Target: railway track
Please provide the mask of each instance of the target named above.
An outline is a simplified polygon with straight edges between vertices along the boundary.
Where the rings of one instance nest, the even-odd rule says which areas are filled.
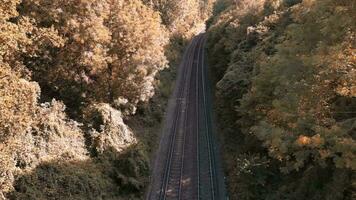
[[[198,124],[199,129],[198,134],[201,145],[198,146],[200,155],[199,157],[200,169],[200,179],[202,183],[199,186],[199,190],[201,194],[198,199],[212,199],[212,200],[216,199],[215,195],[214,170],[215,170],[214,166],[215,160],[213,159],[212,144],[210,136],[211,133],[209,124],[208,123],[208,114],[206,110],[207,106],[206,94],[207,90],[205,80],[206,75],[204,65],[204,48],[200,48],[198,59],[200,60],[198,67],[199,71],[197,80],[200,84],[198,90],[201,95],[198,95],[200,104],[200,110],[196,111],[201,115],[198,116],[199,126]]]
[[[205,66],[204,47],[205,38],[203,33],[195,37],[185,52],[178,76],[176,88],[170,103],[168,111],[166,126],[163,134],[149,191],[147,196],[147,200],[191,200],[198,199],[206,200],[225,199],[218,195],[220,188],[216,186],[222,183],[218,181],[217,172],[214,143],[212,135],[210,112],[207,111],[209,102],[207,95],[208,91]]]
[[[190,88],[190,84],[191,76],[193,71],[193,66],[194,52],[198,41],[193,41],[190,51],[188,55],[188,60],[181,80],[180,87],[178,94],[177,105],[175,111],[175,116],[172,128],[172,133],[167,161],[159,199],[161,200],[170,199],[181,199],[182,189],[182,179],[184,163],[184,151],[186,140],[187,131],[186,130],[187,122],[186,124],[187,116],[187,108],[189,104]]]

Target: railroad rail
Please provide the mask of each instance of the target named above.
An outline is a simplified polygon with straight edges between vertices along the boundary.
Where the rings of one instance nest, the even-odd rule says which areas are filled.
[[[186,51],[181,64],[176,87],[168,112],[166,126],[164,130],[149,191],[147,196],[147,200],[196,200],[210,200],[223,199],[219,192],[221,183],[217,180],[223,178],[217,171],[216,160],[216,149],[214,145],[211,114],[208,110],[209,99],[208,98],[209,88],[207,78],[207,74],[204,50],[205,38],[204,34],[200,34],[193,39]]]
[[[182,179],[182,173],[184,162],[184,152],[186,131],[184,130],[186,126],[187,111],[188,101],[187,96],[189,97],[190,91],[189,93],[190,87],[189,80],[190,80],[192,71],[193,63],[194,52],[196,47],[196,41],[193,41],[193,43],[188,51],[188,60],[184,70],[183,76],[179,85],[180,88],[178,93],[177,104],[175,111],[175,116],[172,128],[172,134],[170,144],[170,148],[168,152],[168,157],[165,172],[162,183],[162,186],[159,198],[160,200],[171,199],[181,199]],[[181,129],[178,127],[181,126]]]

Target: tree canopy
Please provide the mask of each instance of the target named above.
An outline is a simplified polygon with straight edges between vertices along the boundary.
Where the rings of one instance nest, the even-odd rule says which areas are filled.
[[[300,1],[263,0],[259,1],[222,1],[217,4],[215,17],[210,20],[209,47],[212,67],[217,73],[217,91],[222,123],[229,127],[226,131],[228,144],[232,145],[241,144],[230,154],[235,162],[229,165],[232,173],[241,175],[231,175],[230,180],[234,198],[247,199],[352,199],[352,183],[354,179],[350,172],[356,169],[355,156],[356,151],[355,132],[356,119],[355,110],[356,103],[355,44],[355,3],[349,0],[308,0]],[[249,163],[251,174],[237,167]],[[313,189],[311,184],[320,186]],[[263,188],[262,192],[256,188]],[[265,185],[271,182],[271,186]]]
[[[170,66],[174,72],[174,63],[169,63],[169,53],[178,58],[184,41],[189,39],[210,12],[199,8],[210,9],[212,1],[189,0],[183,6],[180,1],[112,0],[0,0],[0,195],[0,199],[48,199],[59,198],[82,199],[141,199],[148,179],[149,166],[147,141],[139,141],[127,123],[140,105],[148,104],[158,89],[158,73]],[[151,132],[144,137],[155,138]],[[157,108],[161,102],[153,102]],[[156,115],[164,115],[161,111]],[[143,122],[144,126],[150,127]]]

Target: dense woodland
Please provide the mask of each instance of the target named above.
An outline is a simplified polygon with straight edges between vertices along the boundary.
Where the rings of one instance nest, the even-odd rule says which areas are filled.
[[[164,105],[170,90],[170,81],[162,82],[169,85],[162,85],[159,75],[163,69],[172,68],[165,73],[175,72],[174,67],[185,43],[197,31],[203,27],[212,7],[212,1],[188,0],[181,1],[129,0],[0,0],[0,199],[37,199],[141,199],[147,185],[149,173],[149,156],[148,141],[142,139],[135,128],[153,126],[154,123],[159,124],[164,108],[154,111],[156,104]],[[129,126],[129,120],[136,116],[141,125]],[[148,132],[148,138],[155,138],[157,133]],[[161,96],[152,103],[151,99],[156,96]]]
[[[347,200],[356,199],[356,141],[356,31],[356,1],[350,0],[221,0],[214,6],[214,16],[208,21],[209,27],[208,49],[211,66],[216,85],[216,106],[223,139],[223,146],[230,199],[249,200],[263,199],[274,200],[288,199],[299,200],[305,199],[314,200]]]
[[[159,137],[158,131],[175,74],[175,67],[185,46],[192,36],[204,28],[204,22],[207,18],[207,48],[212,77],[215,87],[215,104],[222,142],[225,169],[230,199],[247,200],[265,199],[270,200],[290,199],[294,200],[311,199],[347,200],[356,199],[356,71],[355,31],[356,7],[354,0],[219,0],[197,0],[0,0],[0,200],[89,199],[142,199],[147,186],[150,169],[150,157]]]

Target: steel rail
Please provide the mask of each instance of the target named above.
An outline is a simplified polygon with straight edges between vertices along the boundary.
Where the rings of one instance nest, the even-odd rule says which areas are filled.
[[[199,117],[199,61],[200,57],[201,41],[200,44],[198,51],[198,64],[197,69],[196,88],[196,104],[198,104],[196,107],[197,118],[196,122],[197,122],[196,126],[197,126],[196,134],[197,142],[197,179],[197,199],[200,200],[200,158],[199,153],[200,155],[200,150],[199,135],[200,131],[199,124],[200,126]]]
[[[161,190],[159,198],[165,200],[167,196],[167,194],[166,193],[169,185],[169,181],[171,173],[171,168],[172,162],[174,155],[174,151],[176,146],[175,144],[174,146],[177,135],[177,128],[179,124],[179,120],[181,116],[181,109],[182,105],[181,98],[182,100],[186,91],[189,91],[189,81],[187,81],[187,71],[190,79],[191,69],[193,64],[192,59],[193,61],[194,55],[195,50],[197,43],[195,38],[192,42],[191,47],[186,51],[190,52],[187,55],[188,55],[188,62],[186,62],[187,60],[185,60],[186,65],[183,64],[182,66],[185,67],[183,71],[183,75],[181,78],[178,91],[177,97],[179,101],[175,109],[174,115],[175,117],[172,128],[172,134],[169,147],[168,156],[166,163],[165,171],[161,187]],[[179,198],[180,198],[181,192],[181,179],[178,181],[180,181],[178,191]],[[184,159],[181,159],[182,164],[181,165],[181,173],[183,172],[182,171]],[[185,115],[184,120],[185,122],[186,118],[186,116]],[[183,146],[185,138],[183,138]],[[187,105],[185,101],[185,103],[185,108]],[[186,59],[186,54],[184,58],[185,59]],[[186,107],[185,110],[186,112]]]
[[[206,91],[207,93],[206,88],[205,84],[206,84],[205,80],[206,76],[204,65],[205,64],[204,59],[204,47],[203,47],[201,51],[203,52],[202,54],[201,61],[201,68],[202,88],[203,107],[204,125],[204,126],[206,130],[206,138],[208,149],[208,153],[210,178],[210,182],[211,188],[210,188],[212,200],[216,199],[215,198],[215,191],[214,172],[215,168],[214,163],[213,153],[212,151],[213,147],[211,139],[211,133],[209,123],[208,125],[209,120],[208,115],[206,110],[207,108]],[[205,40],[205,37],[202,43],[204,44]]]
[[[181,82],[185,82],[183,80],[185,75],[186,67],[184,67],[186,63],[186,60],[184,60],[192,49],[192,44],[188,45],[184,52],[183,57],[182,55],[183,60],[179,66],[179,69],[177,69],[177,79],[175,88],[172,95],[176,98],[172,99],[171,100],[170,98],[168,108],[173,102],[172,103],[173,99],[176,102],[181,90],[182,86]],[[154,185],[153,184],[155,181],[156,177],[153,176],[150,181],[151,182],[150,186],[148,190],[148,195],[146,196],[146,200],[151,200],[152,194],[154,189]],[[164,185],[162,180],[160,178],[160,182],[162,182],[161,186],[159,187],[160,191],[159,193],[161,196],[163,185]],[[177,111],[176,107],[174,107],[173,111],[173,116],[177,116]],[[158,162],[158,158],[156,158],[155,165],[155,169],[153,170],[157,170]],[[164,143],[164,133],[161,138],[160,144]],[[168,135],[171,139],[167,141],[171,144],[169,145],[170,147],[173,139],[174,138]],[[167,118],[164,120],[167,120],[169,116],[168,112],[165,117]],[[170,148],[167,152],[168,157]],[[173,129],[175,125],[173,123],[172,127]],[[165,172],[162,179],[165,177]],[[166,159],[166,164],[168,161],[168,159]],[[160,146],[162,149],[161,144]],[[166,130],[165,128],[164,131]]]
[[[175,109],[175,114],[176,118],[174,120],[172,129],[173,131],[172,139],[170,143],[169,157],[168,157],[165,171],[166,171],[162,188],[164,190],[161,192],[160,199],[161,199],[165,200],[167,196],[166,192],[169,186],[169,182],[171,174],[171,168],[173,160],[175,150],[176,146],[177,128],[179,125],[179,123],[181,115],[182,100],[184,96],[184,92],[186,87],[186,83],[187,75],[187,71],[190,71],[191,65],[190,59],[188,59],[188,63],[184,67],[183,76],[181,80],[182,82],[180,85],[180,89],[178,93],[178,103],[176,108]],[[194,50],[194,45],[191,46],[190,52]],[[191,53],[187,55],[190,57]],[[189,72],[188,75],[190,74]]]
[[[172,127],[172,134],[169,147],[170,147],[168,151],[168,158],[166,161],[165,171],[161,187],[161,190],[159,199],[165,199],[167,186],[168,185],[169,173],[170,165],[171,163],[174,145],[173,146],[176,136],[176,131],[179,120],[180,114],[179,109],[180,111],[180,102],[178,102],[177,106],[174,111],[174,114],[175,118]],[[186,74],[187,68],[184,63],[182,66],[183,68],[184,66],[183,75],[179,81],[183,83],[186,78]],[[177,98],[180,99],[183,94],[184,86],[183,88],[182,84],[178,83],[179,85],[178,94]],[[190,52],[192,48],[193,47],[189,47],[188,52]],[[185,57],[186,56],[182,57],[185,58]]]
[[[183,127],[185,128],[187,127],[187,123],[186,123],[188,116],[188,109],[187,109],[189,102],[189,98],[191,94],[190,91],[190,81],[192,73],[194,61],[195,49],[196,46],[194,46],[191,57],[190,62],[190,69],[188,74],[189,76],[188,81],[186,81],[187,86],[186,95],[187,103],[185,107],[185,116],[183,120]],[[185,152],[186,140],[186,135],[188,131],[186,130],[184,130],[182,149],[181,165],[180,174],[180,181],[179,185],[178,198],[180,200],[181,198],[182,184],[184,165]],[[196,40],[198,40],[197,38]]]
[[[199,47],[195,49],[193,53],[191,63],[192,61],[192,68],[195,67],[195,60],[196,50],[198,53],[198,57],[199,55],[201,46],[201,42],[203,38],[200,34],[199,36],[196,37],[197,42],[196,47]],[[195,72],[196,78],[195,76],[196,85],[195,89],[196,91],[195,96],[198,97],[198,76],[199,78],[198,69],[199,69],[197,65],[196,70],[196,74]],[[190,100],[193,96],[192,97],[190,92],[187,96],[189,103],[189,107],[192,106],[197,106],[198,101],[193,101],[191,102]],[[198,181],[197,187],[197,191],[199,191],[199,172],[196,177],[197,177],[197,183]],[[184,156],[187,149],[188,149],[188,155],[189,153],[189,147],[188,145],[185,149],[184,147],[183,156]],[[185,162],[183,162],[182,165],[182,173],[184,170],[185,166]],[[186,127],[187,128],[185,132],[185,134],[187,134],[189,129]],[[181,180],[183,180],[183,172],[181,175]],[[196,142],[198,143],[198,137],[195,138]],[[189,83],[190,84],[194,79],[191,79]],[[197,164],[199,164],[199,160],[195,160],[197,161]],[[194,71],[193,70],[191,75],[192,76]],[[189,88],[193,87],[192,86],[191,84]],[[188,112],[186,112],[186,115],[188,115]],[[198,131],[198,127],[196,125],[197,129]],[[197,115],[198,117],[198,113],[196,113]],[[194,140],[193,138],[193,142],[194,144]],[[199,152],[198,150],[197,154],[198,156],[198,152]],[[178,198],[179,200],[182,198]],[[178,196],[181,197],[181,195]],[[199,59],[199,57],[197,58]],[[197,61],[199,62],[199,60]],[[192,139],[191,137],[190,139]],[[187,117],[188,119],[188,116]]]

